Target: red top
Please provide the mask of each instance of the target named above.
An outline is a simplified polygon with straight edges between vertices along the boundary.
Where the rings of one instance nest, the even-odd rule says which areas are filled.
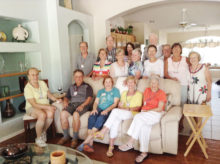
[[[158,105],[160,101],[164,102],[163,110],[164,110],[167,99],[166,101],[166,95],[164,91],[159,89],[157,92],[152,92],[151,88],[146,88],[144,92],[143,104],[145,105],[142,106],[142,110],[150,110],[156,108],[158,108]]]

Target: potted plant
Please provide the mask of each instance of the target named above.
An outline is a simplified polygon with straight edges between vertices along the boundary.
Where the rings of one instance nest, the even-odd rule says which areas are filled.
[[[133,33],[133,26],[131,25],[129,25],[127,29],[127,32],[129,35]]]
[[[122,34],[124,29],[122,28],[124,27],[118,26],[118,30],[120,34]]]

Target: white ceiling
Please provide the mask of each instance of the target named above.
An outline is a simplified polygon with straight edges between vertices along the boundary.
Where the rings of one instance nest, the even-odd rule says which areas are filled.
[[[187,21],[195,23],[199,25],[205,25],[209,27],[210,28],[215,26],[216,25],[220,25],[220,2],[175,2],[171,3],[172,1],[171,2],[164,4],[157,4],[152,6],[139,9],[135,11],[134,10],[130,13],[122,14],[121,16],[125,21],[129,23],[136,22],[134,23],[141,22],[148,24],[151,28],[155,30],[162,29],[171,29],[180,27],[178,25],[182,18],[182,17],[181,13],[183,8],[187,8]],[[155,23],[149,23],[152,19]]]

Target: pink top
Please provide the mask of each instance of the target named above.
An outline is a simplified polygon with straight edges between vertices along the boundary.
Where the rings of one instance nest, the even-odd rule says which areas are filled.
[[[188,85],[189,75],[189,69],[188,65],[186,61],[186,57],[182,57],[180,62],[175,62],[172,60],[172,56],[168,58],[168,72],[169,76],[177,78],[180,82],[180,84],[185,86]]]

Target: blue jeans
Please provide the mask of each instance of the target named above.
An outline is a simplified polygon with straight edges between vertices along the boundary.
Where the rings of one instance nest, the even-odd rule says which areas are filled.
[[[90,115],[89,119],[88,120],[88,129],[90,129],[94,128],[98,129],[98,130],[102,128],[103,125],[107,119],[110,113],[110,112],[106,115],[101,115],[101,113],[103,110],[98,107],[97,109],[98,111],[99,112],[94,115]]]

